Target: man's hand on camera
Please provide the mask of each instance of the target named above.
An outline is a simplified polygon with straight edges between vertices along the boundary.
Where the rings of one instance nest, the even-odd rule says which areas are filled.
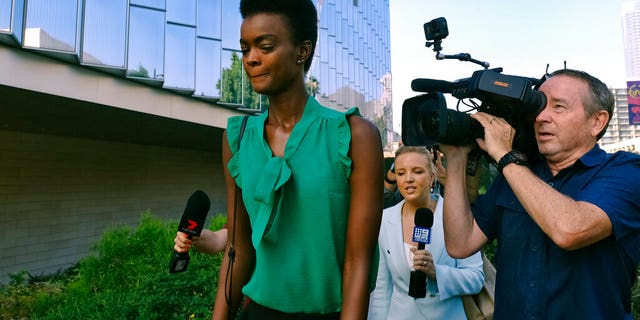
[[[508,152],[512,150],[513,140],[514,140],[516,131],[507,121],[503,119],[484,112],[479,112],[470,115],[472,118],[477,120],[484,128],[485,135],[483,140],[480,138],[476,139],[479,147],[488,153],[491,158],[497,161]]]

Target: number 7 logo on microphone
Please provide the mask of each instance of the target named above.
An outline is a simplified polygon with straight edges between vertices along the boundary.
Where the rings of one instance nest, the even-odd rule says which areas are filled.
[[[188,224],[187,229],[191,230],[195,230],[198,226],[198,222],[194,220],[189,219],[187,222],[188,222]]]

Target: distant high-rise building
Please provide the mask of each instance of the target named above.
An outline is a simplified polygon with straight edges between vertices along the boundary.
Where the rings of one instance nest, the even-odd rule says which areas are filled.
[[[624,141],[630,141],[640,135],[640,125],[631,125],[629,114],[629,92],[636,91],[628,89],[634,87],[634,83],[640,80],[640,0],[632,0],[623,3],[621,13],[623,38],[625,55],[626,76],[629,88],[619,88],[611,89],[615,97],[615,103],[613,113],[606,133],[598,143],[608,151],[623,150],[618,146],[624,145]],[[615,144],[617,147],[610,147]]]
[[[640,0],[633,0],[622,3],[622,15],[623,37],[626,66],[626,75],[628,80],[640,80]]]
[[[634,125],[629,125],[628,103],[627,94],[627,89],[623,88],[611,89],[611,90],[615,98],[614,110],[607,130],[605,135],[601,138],[600,143],[602,145],[606,145],[615,143],[640,136],[640,126]]]
[[[613,152],[622,150],[640,154],[640,125],[629,125],[628,101],[627,88],[610,89],[615,96],[615,102],[612,116],[606,132],[604,136],[598,142],[601,148],[608,152]]]

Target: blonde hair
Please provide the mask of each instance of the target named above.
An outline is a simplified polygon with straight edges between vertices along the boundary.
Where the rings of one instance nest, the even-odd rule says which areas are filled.
[[[427,159],[427,163],[428,169],[431,173],[433,175],[434,179],[438,177],[438,170],[434,163],[432,153],[426,147],[422,146],[401,146],[396,150],[395,155],[396,159],[400,155],[408,153],[416,153],[424,155]]]

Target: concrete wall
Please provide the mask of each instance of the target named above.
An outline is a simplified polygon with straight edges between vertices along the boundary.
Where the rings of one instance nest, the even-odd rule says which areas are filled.
[[[151,87],[120,78],[81,66],[63,63],[30,51],[0,45],[0,85],[4,85],[57,96],[65,97],[94,104],[108,106],[133,111],[220,128],[226,128],[226,120],[229,116],[241,114],[238,111],[219,107],[214,107],[209,103],[186,96],[175,94],[167,90]]]
[[[209,215],[224,212],[224,182],[222,176],[219,147],[212,146],[211,151],[204,151],[42,134],[0,130],[0,282],[7,283],[9,273],[25,270],[37,275],[50,273],[70,266],[88,254],[91,245],[100,238],[105,228],[117,224],[137,224],[142,213],[148,209],[157,217],[177,220],[182,215],[187,199],[198,188],[208,193],[212,203]]]

